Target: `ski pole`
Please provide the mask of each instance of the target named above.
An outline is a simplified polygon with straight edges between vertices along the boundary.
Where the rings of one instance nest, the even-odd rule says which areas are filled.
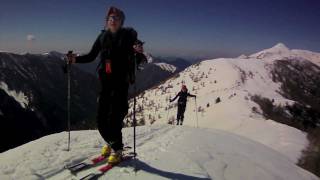
[[[134,100],[133,115],[133,128],[134,144],[134,159],[136,156],[136,86],[134,83]]]
[[[136,151],[136,79],[134,82],[134,99],[133,116],[133,126],[134,126],[133,130],[134,146],[134,171],[137,172],[136,161],[136,154],[137,156]],[[136,52],[134,55],[134,78],[136,78],[137,65],[136,62],[137,61],[136,56]]]
[[[198,127],[198,111],[196,97],[195,100],[195,105],[196,117],[197,129]]]
[[[167,117],[166,118],[168,122],[169,120],[168,118],[169,112],[170,103],[167,108]]]
[[[71,106],[71,64],[68,59],[66,64],[66,68],[67,78],[67,90],[68,88],[67,97],[67,120],[68,136],[68,144],[67,151],[71,150],[70,149],[70,139],[71,135],[70,131],[71,127],[70,129],[71,124],[70,122]],[[67,58],[70,56],[72,56],[73,51],[68,51]]]

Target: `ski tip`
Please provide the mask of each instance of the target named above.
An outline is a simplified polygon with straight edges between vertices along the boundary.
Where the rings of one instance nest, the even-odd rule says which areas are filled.
[[[104,156],[99,156],[95,158],[90,161],[94,164],[96,164],[106,159],[106,157]]]
[[[100,168],[99,171],[103,173],[113,168],[114,165],[110,164],[107,164],[107,165]]]

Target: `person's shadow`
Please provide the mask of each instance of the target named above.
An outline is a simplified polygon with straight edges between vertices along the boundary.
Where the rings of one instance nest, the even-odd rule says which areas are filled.
[[[144,162],[139,160],[140,159],[133,159],[129,161],[121,163],[122,164],[118,166],[121,167],[129,167],[136,168],[137,171],[144,171],[153,174],[157,174],[155,175],[161,176],[165,178],[177,180],[211,180],[211,179],[208,174],[207,176],[209,177],[197,177],[183,174],[179,173],[166,171],[159,169],[153,167]]]

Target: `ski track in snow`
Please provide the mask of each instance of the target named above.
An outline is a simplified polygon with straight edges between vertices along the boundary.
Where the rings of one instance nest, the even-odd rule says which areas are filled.
[[[319,180],[317,177],[295,165],[294,163],[278,152],[256,142],[234,134],[219,130],[199,128],[195,128],[184,126],[158,125],[137,127],[137,151],[138,155],[136,161],[132,160],[112,169],[99,179],[117,180],[122,179],[126,180],[133,179],[153,179],[206,180],[210,179],[217,180],[254,180],[258,179],[265,180]],[[82,171],[75,176],[67,170],[62,169],[63,166],[69,163],[79,162],[87,158],[98,154],[103,143],[98,131],[76,131],[71,133],[71,152],[65,151],[67,143],[67,133],[62,133],[50,135],[29,143],[22,146],[0,154],[0,180],[18,179],[16,180],[43,179],[55,180],[66,179],[77,179],[84,176],[93,171],[99,166]],[[125,128],[123,132],[125,145],[133,145],[132,132],[133,128]],[[134,167],[137,167],[138,171],[134,173]]]

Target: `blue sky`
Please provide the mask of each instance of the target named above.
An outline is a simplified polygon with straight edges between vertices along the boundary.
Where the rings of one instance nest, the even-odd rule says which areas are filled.
[[[93,42],[104,25],[104,20],[107,8],[112,4],[124,10],[126,17],[125,25],[134,27],[139,33],[139,37],[146,42],[146,50],[155,55],[172,56],[219,57],[229,57],[252,53],[265,48],[269,48],[279,42],[283,42],[290,48],[306,49],[320,52],[320,0],[314,0],[197,0],[157,0],[113,0],[109,1],[103,0],[30,0],[26,1],[10,0],[0,0],[0,50],[14,52],[27,52],[40,53],[54,50],[65,52],[70,49],[82,53],[89,51]]]

